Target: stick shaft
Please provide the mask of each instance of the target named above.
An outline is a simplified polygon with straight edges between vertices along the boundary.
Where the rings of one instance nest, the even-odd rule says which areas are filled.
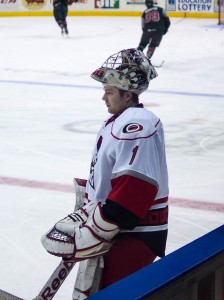
[[[66,262],[62,260],[61,261],[60,263],[42,289],[39,294],[35,299],[44,300],[51,300],[54,296],[74,266],[75,264],[76,263]]]

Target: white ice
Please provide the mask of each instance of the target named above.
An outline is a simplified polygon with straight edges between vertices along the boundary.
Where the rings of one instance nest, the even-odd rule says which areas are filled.
[[[95,140],[95,135],[101,123],[109,115],[101,98],[103,93],[101,85],[90,78],[90,73],[97,68],[112,54],[122,49],[136,47],[141,36],[140,21],[137,17],[68,17],[69,38],[60,37],[60,31],[52,17],[0,18],[0,154],[0,213],[0,288],[25,299],[31,299],[36,296],[60,260],[46,253],[40,242],[40,237],[58,220],[74,209],[74,194],[69,192],[46,189],[47,183],[53,183],[72,187],[74,177],[86,178],[88,174],[92,147]],[[167,244],[167,254],[177,249],[223,224],[224,216],[224,79],[224,32],[215,19],[191,19],[173,18],[169,32],[164,37],[152,60],[155,65],[165,60],[163,67],[157,69],[159,76],[150,83],[149,91],[143,94],[140,99],[147,107],[161,117],[165,127],[171,201],[169,219],[169,236]],[[77,268],[75,268],[54,298],[56,300],[71,299]],[[19,179],[28,182],[28,186],[18,186]],[[37,187],[36,182],[46,183],[42,189]],[[197,203],[197,208],[193,207],[192,203]],[[207,208],[210,202],[212,209]]]

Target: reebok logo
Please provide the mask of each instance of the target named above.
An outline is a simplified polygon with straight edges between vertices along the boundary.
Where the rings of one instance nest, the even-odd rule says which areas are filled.
[[[47,287],[42,291],[41,292],[39,296],[41,296],[43,300],[48,300],[52,299],[54,295],[57,291],[71,270],[73,266],[74,263],[68,263],[64,262],[63,265],[63,267],[55,273],[51,281]]]

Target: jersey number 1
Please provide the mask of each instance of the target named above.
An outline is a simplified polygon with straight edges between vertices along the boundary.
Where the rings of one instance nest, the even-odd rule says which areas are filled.
[[[130,161],[129,164],[129,165],[133,165],[132,164],[136,156],[139,146],[135,146],[137,147],[133,148],[132,152],[132,156]]]

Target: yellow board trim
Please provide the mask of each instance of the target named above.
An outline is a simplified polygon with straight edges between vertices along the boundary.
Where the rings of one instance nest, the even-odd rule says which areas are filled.
[[[70,16],[134,16],[138,17],[141,16],[142,12],[124,11],[69,11],[68,14]],[[167,12],[169,16],[169,17],[188,18],[218,18],[218,13],[211,13],[189,12]],[[0,12],[0,17],[21,17],[28,16],[26,17],[33,16],[53,16],[53,12],[51,11],[26,11],[22,12]]]

